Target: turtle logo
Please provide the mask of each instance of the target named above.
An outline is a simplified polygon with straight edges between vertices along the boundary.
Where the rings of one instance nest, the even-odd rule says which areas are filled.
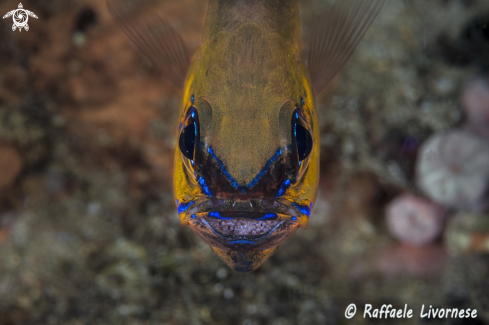
[[[38,16],[32,12],[28,10],[23,9],[23,5],[19,2],[18,8],[9,12],[3,16],[3,19],[13,16],[13,21],[12,30],[14,31],[18,28],[20,33],[23,27],[27,32],[29,29],[29,27],[27,23],[28,21],[28,16],[38,19]]]

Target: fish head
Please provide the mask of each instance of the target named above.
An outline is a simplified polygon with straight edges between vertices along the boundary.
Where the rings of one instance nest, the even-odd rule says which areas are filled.
[[[210,245],[214,252],[234,270],[244,272],[254,270],[273,254],[277,248],[281,244],[299,228],[306,228],[317,194],[319,167],[319,147],[316,109],[311,89],[305,72],[296,84],[269,93],[270,81],[262,88],[243,86],[242,81],[233,89],[227,82],[222,92],[210,91],[190,75],[185,91],[175,159],[174,193],[181,223],[189,226],[203,240]]]
[[[125,33],[178,88],[184,85],[174,164],[174,194],[181,223],[189,226],[232,268],[238,271],[250,271],[256,269],[291,235],[300,227],[306,228],[317,194],[319,169],[319,139],[318,118],[312,91],[318,94],[332,80],[345,63],[383,5],[384,0],[348,0],[336,1],[332,8],[319,16],[311,32],[308,67],[301,61],[298,1],[209,1],[202,46],[190,65],[188,52],[181,37],[169,23],[152,13],[146,16],[139,0],[107,0],[108,10]]]

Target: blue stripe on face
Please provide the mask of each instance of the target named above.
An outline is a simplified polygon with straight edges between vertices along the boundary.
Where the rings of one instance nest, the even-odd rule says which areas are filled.
[[[266,214],[262,217],[256,220],[266,220],[273,219],[277,218],[277,214],[273,213],[270,213]]]
[[[282,153],[282,149],[278,149],[272,158],[268,160],[262,170],[248,185],[244,186],[240,186],[236,180],[232,177],[221,160],[216,156],[211,146],[207,149],[209,153],[212,157],[218,164],[221,170],[225,176],[230,182],[233,187],[239,190],[244,193],[251,187],[255,185],[259,180],[267,171],[270,167],[277,159]]]
[[[288,179],[284,181],[284,182],[281,186],[276,196],[277,197],[279,197],[285,194],[286,190],[290,187],[291,183],[290,179]]]
[[[240,187],[236,180],[234,180],[225,167],[223,163],[215,154],[211,146],[208,149],[209,154],[213,157],[214,160],[216,160],[220,168],[223,173],[228,179],[231,182],[232,186],[238,189]]]
[[[223,220],[231,220],[236,218],[230,217],[225,217],[221,216],[219,212],[213,211],[208,214],[209,217],[220,219]],[[277,214],[273,213],[270,213],[266,214],[262,217],[255,220],[260,220],[260,221],[264,220],[268,220],[277,218]]]
[[[233,219],[235,218],[229,217],[222,217],[219,212],[217,212],[213,211],[208,214],[210,218],[211,217],[223,220],[228,220]]]
[[[236,241],[231,241],[227,243],[229,244],[256,244],[255,242],[247,240],[234,240]]]
[[[270,167],[282,153],[282,151],[280,148],[271,159],[267,161],[267,162],[262,170],[255,178],[255,179],[250,182],[246,187],[247,188],[254,186],[263,175]]]
[[[189,207],[190,206],[195,202],[193,201],[189,201],[191,202],[185,202],[187,203],[182,202],[182,203],[178,205],[177,209],[178,213],[179,214],[187,210]]]
[[[307,206],[297,205],[299,204],[293,203],[293,206],[297,208],[301,213],[307,215],[309,217],[310,217],[311,209]]]
[[[212,196],[212,195],[208,187],[205,182],[205,181],[201,176],[198,181],[198,182],[201,187],[201,188],[205,195]]]

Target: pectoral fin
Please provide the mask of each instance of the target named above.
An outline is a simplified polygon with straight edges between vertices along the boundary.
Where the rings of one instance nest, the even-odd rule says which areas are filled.
[[[107,0],[107,6],[109,11],[116,22],[120,26],[123,31],[152,62],[152,63],[160,69],[162,73],[172,81],[177,88],[182,89],[189,64],[189,55],[182,39],[178,33],[174,30],[170,24],[155,14],[147,14],[141,15],[134,14],[139,11],[137,7],[141,5],[142,1],[134,0]]]
[[[328,10],[319,16],[313,29],[309,52],[308,66],[311,78],[313,89],[316,94],[320,93],[342,68],[349,58],[382,7],[384,0],[337,0],[335,4]]]
[[[11,10],[13,11],[10,11],[3,16],[3,19],[7,18],[11,16],[12,16],[15,11],[16,10]]]
[[[38,19],[38,16],[34,13],[31,11],[25,10],[28,15],[34,18]]]

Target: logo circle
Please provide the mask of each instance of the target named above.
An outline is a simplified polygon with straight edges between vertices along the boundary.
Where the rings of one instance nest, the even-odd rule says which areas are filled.
[[[351,319],[356,313],[356,305],[352,303],[352,304],[349,305],[345,311],[345,316],[347,319]]]
[[[13,17],[14,25],[20,28],[22,28],[27,25],[28,17],[27,13],[25,10],[21,9],[17,9],[13,15]]]

